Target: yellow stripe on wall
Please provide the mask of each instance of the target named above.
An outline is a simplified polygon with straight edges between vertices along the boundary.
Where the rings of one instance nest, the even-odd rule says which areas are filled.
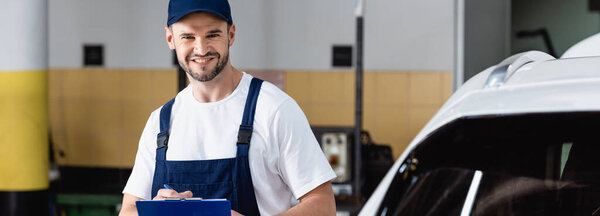
[[[48,119],[47,70],[31,70],[29,71],[0,71],[0,168],[0,190],[9,191],[26,191],[47,189],[49,185],[48,174]]]

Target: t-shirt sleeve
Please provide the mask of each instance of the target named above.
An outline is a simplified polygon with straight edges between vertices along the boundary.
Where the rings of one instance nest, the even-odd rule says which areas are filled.
[[[132,172],[124,189],[123,192],[146,200],[151,199],[151,191],[155,167],[156,143],[156,137],[158,130],[158,112],[153,112],[150,116],[142,133],[139,143],[134,166]]]
[[[290,98],[281,104],[275,114],[273,122],[273,131],[276,136],[279,149],[279,158],[278,165],[281,176],[292,192],[294,196],[298,199],[318,186],[337,177],[326,159],[310,127],[306,117],[298,105],[293,99]]]

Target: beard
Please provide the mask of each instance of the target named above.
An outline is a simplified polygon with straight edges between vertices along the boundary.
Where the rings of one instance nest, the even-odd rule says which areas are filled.
[[[195,80],[202,82],[207,82],[213,80],[216,76],[220,74],[225,66],[228,63],[229,55],[228,51],[222,59],[220,54],[216,52],[208,52],[207,54],[203,55],[191,54],[185,58],[185,62],[179,61],[179,63],[183,70],[188,74]],[[196,57],[207,57],[212,56],[216,57],[217,61],[215,68],[207,74],[203,75],[199,72],[195,72],[190,69],[186,63],[190,61],[191,58]],[[202,69],[204,71],[206,70],[206,66],[203,66]]]

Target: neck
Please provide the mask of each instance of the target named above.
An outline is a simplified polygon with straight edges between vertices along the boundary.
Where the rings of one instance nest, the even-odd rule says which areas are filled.
[[[242,77],[242,73],[230,65],[227,65],[220,74],[216,76],[213,80],[206,82],[200,82],[192,78],[188,75],[192,89],[193,96],[197,101],[202,103],[215,102],[219,101],[225,98],[230,95],[236,88],[240,82]]]

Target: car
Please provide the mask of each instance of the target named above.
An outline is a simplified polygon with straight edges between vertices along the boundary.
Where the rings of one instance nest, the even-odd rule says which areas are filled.
[[[396,161],[358,215],[600,215],[600,57],[590,57],[571,55],[567,58],[558,59],[539,51],[530,51],[514,55],[474,76],[455,92],[419,133]]]

